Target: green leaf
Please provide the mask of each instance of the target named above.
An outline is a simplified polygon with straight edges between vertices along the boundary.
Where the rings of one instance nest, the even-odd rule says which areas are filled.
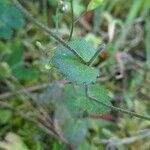
[[[90,11],[95,9],[102,4],[103,0],[91,0],[89,4],[88,3],[87,11]]]
[[[79,145],[85,138],[87,134],[88,130],[88,120],[86,119],[84,120],[72,120],[68,122],[67,123],[65,126],[64,130],[64,134],[65,138],[69,140],[69,142],[75,145]]]
[[[9,122],[12,116],[12,112],[9,110],[0,110],[0,125],[1,125],[5,124]]]
[[[84,87],[75,86],[74,88],[69,85],[70,86],[65,87],[64,97],[65,103],[73,114],[77,114],[78,112],[85,111],[89,113],[94,113],[103,114],[108,112],[112,109],[110,109],[93,101],[85,96],[85,92]],[[90,95],[96,98],[100,101],[105,103],[109,105],[111,105],[111,99],[109,95],[108,96],[108,91],[102,86],[98,84],[94,84],[96,85],[90,85],[89,88]]]
[[[36,79],[37,77],[37,73],[35,69],[29,68],[25,68],[24,57],[23,59],[24,53],[23,47],[20,41],[16,41],[12,43],[11,46],[12,52],[10,56],[9,56],[7,61],[10,66],[12,70],[13,75],[18,79],[21,80],[29,80]]]
[[[96,79],[99,73],[97,69],[93,68],[81,63],[75,55],[73,54],[67,49],[63,47],[64,48],[58,48],[55,53],[52,59],[51,60],[51,64],[58,69],[58,71],[64,75],[68,80],[74,81],[79,84],[84,83],[89,84],[96,81]],[[75,40],[68,42],[69,45],[76,50],[79,54],[86,62],[89,61],[94,54],[96,50],[92,47],[91,43],[86,42],[86,41],[82,39],[80,40]]]
[[[22,66],[19,66],[15,67],[12,71],[15,77],[19,80],[30,80],[37,79],[38,75],[37,77],[37,72],[34,70],[36,69],[26,68],[25,67],[21,65]]]
[[[25,23],[22,15],[19,11],[19,10],[14,7],[15,6],[10,5],[10,2],[7,0],[5,1],[0,1],[0,38],[9,39],[10,39],[13,33],[13,29],[19,29],[23,28],[23,27]]]
[[[5,11],[3,15],[3,20],[6,25],[12,27],[10,28],[19,29],[23,28],[24,24],[24,20],[22,15],[19,10],[12,6],[9,6]]]
[[[8,27],[4,25],[3,26],[0,22],[0,39],[1,37],[5,39],[9,39],[13,34],[13,32],[10,27]]]
[[[21,43],[21,42],[16,40],[16,41],[13,42],[10,47],[12,51],[11,55],[9,56],[7,61],[10,66],[13,67],[15,65],[24,63],[23,62],[23,54],[24,52],[23,47]]]
[[[93,125],[91,119],[84,118],[80,118],[79,120],[79,115],[84,114],[85,110],[88,113],[95,113],[102,114],[107,112],[111,110],[97,103],[93,102],[85,96],[85,88],[81,86],[66,85],[64,88],[64,93],[63,100],[59,103],[57,105],[55,113],[55,118],[59,124],[60,125],[61,125],[65,138],[69,140],[69,142],[75,145],[78,145],[82,143],[85,139],[87,135],[88,131],[89,128],[94,126]],[[98,84],[94,85],[90,85],[89,91],[90,89],[90,94],[94,97],[95,97],[99,100],[111,105],[111,99],[108,95],[108,93],[106,89],[100,85]]]
[[[79,145],[85,138],[87,134],[88,130],[89,127],[91,122],[89,122],[89,119],[85,118],[78,118],[72,114],[72,111],[74,110],[71,110],[72,108],[68,106],[68,107],[63,103],[62,102],[64,101],[60,101],[60,102],[55,105],[57,105],[56,107],[55,114],[55,118],[57,121],[57,122],[61,128],[63,132],[63,134],[67,140],[71,143],[75,145]]]

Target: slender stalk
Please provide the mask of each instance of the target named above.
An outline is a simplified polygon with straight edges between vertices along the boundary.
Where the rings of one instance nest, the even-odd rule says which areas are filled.
[[[100,45],[100,46],[94,55],[89,61],[87,64],[89,66],[91,66],[96,58],[99,54],[105,47],[105,44],[104,44]]]
[[[87,97],[91,100],[96,102],[97,103],[102,105],[108,108],[111,108],[113,111],[120,112],[127,114],[131,116],[132,116],[142,119],[150,121],[150,117],[148,116],[144,116],[131,111],[121,108],[117,107],[107,104],[104,102],[100,101],[96,98],[90,95],[89,90],[89,88],[86,84],[85,88],[85,92],[86,96]]]
[[[71,29],[68,41],[70,41],[72,37],[74,26],[74,13],[73,4],[73,0],[70,1],[71,11]]]
[[[64,40],[59,37],[54,33],[46,26],[33,17],[18,1],[19,0],[12,0],[15,6],[21,11],[24,16],[39,27],[47,33],[52,37],[58,42],[61,44],[73,53],[82,63],[86,64],[86,63],[83,58],[79,55],[77,51],[68,45]]]

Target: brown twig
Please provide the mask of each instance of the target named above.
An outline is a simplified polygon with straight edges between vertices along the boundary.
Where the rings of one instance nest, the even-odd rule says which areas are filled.
[[[7,92],[0,94],[0,100],[3,100],[11,97],[20,95],[20,94],[33,92],[47,88],[49,85],[50,87],[50,83],[41,83],[41,84],[30,87],[23,87],[19,90]],[[69,84],[72,82],[65,80],[64,80],[57,81],[61,84]]]

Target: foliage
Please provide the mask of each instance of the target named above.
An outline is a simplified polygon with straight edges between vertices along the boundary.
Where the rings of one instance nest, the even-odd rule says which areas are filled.
[[[14,6],[10,0],[0,1],[0,69],[0,148],[8,150],[25,150],[29,149],[44,150],[48,149],[59,150],[75,149],[80,150],[86,149],[93,150],[110,148],[115,149],[129,149],[133,150],[137,148],[144,150],[149,149],[149,121],[137,119],[118,112],[114,112],[113,106],[124,108],[139,114],[149,114],[149,80],[150,76],[149,65],[150,64],[149,47],[150,34],[149,29],[149,18],[148,11],[150,4],[149,0],[116,0],[112,1],[106,0],[73,0],[73,4],[74,16],[72,16],[71,9],[70,0],[58,1],[49,0],[35,1],[20,1],[25,8],[39,20],[43,20],[48,25],[50,29],[58,38],[55,38],[57,43],[45,36],[44,31],[38,28],[28,21],[25,26],[24,18],[19,10]],[[88,63],[97,51],[95,47],[98,47],[97,41],[103,42],[108,41],[106,48],[101,51],[94,59],[94,63],[89,65]],[[76,56],[64,45],[60,45],[60,38],[64,43],[76,51],[79,56],[85,61],[83,62]],[[71,40],[67,41],[70,30],[70,24],[73,24],[74,30]],[[127,140],[136,137],[134,142]],[[39,66],[44,63],[42,70]],[[95,98],[98,101],[94,101],[90,96]],[[130,142],[123,143],[124,139]],[[37,41],[41,44],[36,45]],[[69,21],[73,19],[74,23]],[[31,21],[29,16],[27,19]]]
[[[98,76],[98,70],[95,69],[91,67],[89,67],[81,63],[80,62],[74,55],[65,48],[58,48],[55,53],[51,61],[52,65],[53,65],[57,68],[59,72],[64,74],[68,80],[74,81],[77,83],[84,83],[88,84],[96,81],[96,77]],[[76,49],[80,56],[81,56],[87,63],[90,59],[94,54],[96,50],[93,48],[91,44],[86,42],[87,41],[80,39],[82,40],[74,40],[67,43],[73,48]]]
[[[65,102],[68,106],[69,109],[73,112],[73,111],[78,112],[83,111],[83,110],[89,113],[94,113],[101,114],[106,113],[110,111],[111,110],[105,107],[100,105],[97,105],[97,103],[92,101],[88,98],[87,98],[85,94],[85,90],[84,87],[76,86],[74,88],[70,86],[66,86],[64,95]],[[106,89],[104,87],[97,84],[95,85],[90,85],[89,90],[91,95],[95,96],[99,101],[103,101],[110,105],[111,105],[111,99],[108,95],[108,93]]]
[[[12,70],[12,74],[19,80],[35,80],[33,79],[37,78],[37,74],[35,70],[35,69],[26,68],[25,65],[24,59],[23,56],[24,55],[23,52],[24,51],[20,41],[14,41],[10,46],[10,47],[12,50],[11,56],[10,54],[7,60],[7,64],[8,63]]]
[[[12,116],[12,112],[9,110],[0,110],[0,124],[3,124],[1,125],[6,124],[7,124],[11,118]]]
[[[0,1],[0,37],[6,39],[10,39],[13,34],[13,29],[22,29],[24,27],[25,23],[22,15],[15,7],[10,5],[8,0],[4,1]]]

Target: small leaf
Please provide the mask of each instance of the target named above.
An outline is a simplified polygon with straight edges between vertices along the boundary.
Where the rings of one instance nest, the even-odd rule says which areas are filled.
[[[26,68],[25,65],[23,55],[24,57],[24,52],[23,47],[20,41],[16,41],[12,43],[11,46],[12,52],[10,56],[9,56],[7,61],[10,66],[12,70],[13,75],[18,79],[21,80],[29,80],[36,79],[37,77],[37,73],[35,69],[30,68]]]
[[[81,87],[77,86],[73,88],[74,87],[68,86],[64,88],[66,89],[65,90],[64,99],[66,104],[70,110],[73,114],[77,114],[77,112],[84,111],[88,112],[89,113],[95,113],[102,114],[106,113],[110,111],[110,109],[102,105],[97,103],[98,102],[93,101],[85,96],[85,92],[84,87]],[[95,85],[90,85],[89,87],[89,91],[91,96],[96,98],[100,101],[105,103],[109,105],[111,105],[111,98],[109,96],[107,90],[102,86],[97,84]]]
[[[64,137],[71,143],[75,145],[79,145],[85,138],[87,134],[88,130],[89,127],[91,122],[90,123],[89,119],[85,118],[78,118],[73,115],[72,112],[71,108],[67,107],[64,103],[60,102],[56,104],[55,119],[61,128],[61,129],[63,132]]]
[[[10,46],[12,52],[10,56],[9,56],[7,61],[10,66],[12,67],[17,64],[19,63],[20,64],[24,63],[23,62],[23,54],[24,52],[23,47],[21,43],[21,42],[16,40],[16,41],[13,42]]]
[[[22,65],[20,66],[18,66],[13,69],[12,70],[13,73],[15,77],[19,80],[30,80],[37,79],[38,75],[37,77],[37,73],[35,69],[30,68],[26,68]]]
[[[1,37],[5,39],[10,39],[10,38],[13,34],[13,32],[10,27],[8,27],[4,25],[3,26],[0,22],[0,39]]]
[[[95,9],[100,5],[102,4],[103,0],[91,0],[89,4],[88,3],[87,11],[90,11]]]
[[[77,82],[79,84],[84,83],[88,84],[96,81],[96,79],[98,75],[99,74],[97,69],[93,68],[81,63],[75,55],[73,54],[67,49],[63,47],[64,48],[58,48],[55,53],[52,59],[51,60],[52,65],[57,68],[59,72],[63,74],[69,80]],[[86,62],[90,60],[90,59],[94,54],[96,50],[92,47],[92,45],[84,40],[75,40],[67,43],[79,53],[79,54]]]
[[[105,106],[102,105],[97,103],[98,102],[95,102],[86,97],[87,98],[81,98],[77,99],[77,101],[76,105],[84,110],[88,112],[92,112],[93,114],[93,112],[102,114],[106,113],[110,111],[110,109],[105,107]],[[91,96],[97,98],[98,100],[110,105],[111,105],[111,98],[109,96],[107,91],[104,87],[97,84],[96,85],[92,85],[89,87],[89,91]]]
[[[22,15],[19,10],[12,6],[9,6],[5,11],[4,15],[3,13],[3,18],[6,25],[11,27],[15,29],[18,29],[23,28],[25,23]]]
[[[6,0],[4,1],[0,1],[0,38],[9,39],[10,39],[13,34],[13,29],[19,29],[23,28],[23,27],[25,23],[25,22],[22,15],[18,9],[11,5],[10,6],[10,1]]]
[[[69,141],[71,143],[75,145],[79,145],[85,138],[87,134],[88,130],[88,120],[84,119],[86,120],[75,120],[77,121],[72,120],[68,122],[67,123],[65,126],[64,131],[64,135]]]
[[[12,112],[9,110],[0,110],[0,125],[1,125],[5,124],[9,122],[12,116]]]

